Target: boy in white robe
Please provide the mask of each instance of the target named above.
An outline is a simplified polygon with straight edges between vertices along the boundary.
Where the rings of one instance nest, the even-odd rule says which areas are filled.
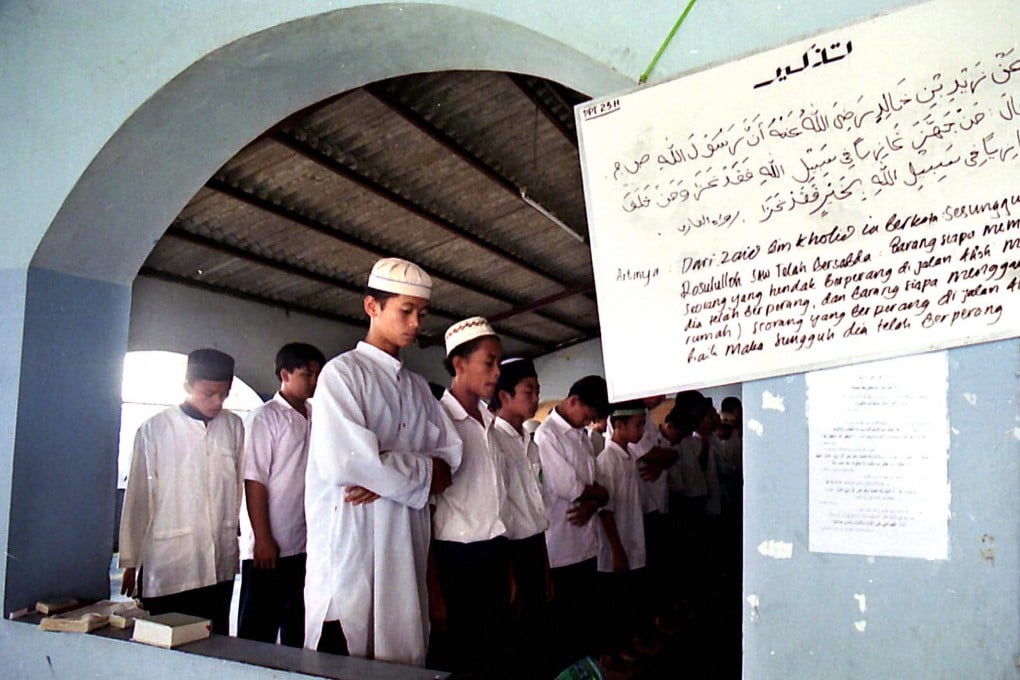
[[[234,362],[229,355],[214,349],[199,349],[188,355],[185,388],[188,397],[181,405],[168,408],[144,422],[137,431],[120,526],[120,564],[124,569],[121,592],[132,596],[137,584],[143,607],[152,614],[176,612],[209,618],[213,633],[228,635],[229,610],[238,563],[237,533],[241,494],[244,433],[242,419],[222,408],[232,386]]]
[[[426,574],[428,549],[431,536],[428,497],[446,490],[461,460],[462,444],[424,378],[403,368],[398,351],[414,342],[430,301],[431,279],[415,264],[396,258],[386,258],[373,265],[363,304],[371,324],[366,338],[353,349],[329,361],[320,374],[314,399],[305,495],[307,530],[306,620],[305,647],[412,665],[424,665],[430,626]]]

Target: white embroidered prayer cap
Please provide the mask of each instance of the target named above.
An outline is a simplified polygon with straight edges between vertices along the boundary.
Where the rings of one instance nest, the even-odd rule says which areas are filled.
[[[374,264],[369,277],[367,286],[375,290],[392,293],[409,295],[429,300],[431,296],[432,284],[430,276],[416,264],[400,258],[384,258],[379,260]]]
[[[480,316],[474,316],[458,322],[446,330],[445,337],[446,354],[448,357],[456,347],[482,336],[496,336],[495,332],[487,320]]]

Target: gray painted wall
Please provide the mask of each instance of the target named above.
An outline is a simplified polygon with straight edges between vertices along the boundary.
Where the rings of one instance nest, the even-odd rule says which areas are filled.
[[[1020,678],[1020,437],[1017,413],[1019,343],[1010,340],[951,350],[948,392],[950,440],[948,471],[951,488],[949,561],[808,553],[808,425],[805,414],[804,374],[744,384],[745,419],[761,423],[761,436],[745,426],[745,496],[744,597],[756,596],[760,602],[757,615],[744,600],[745,675],[754,678],[796,678],[997,679]],[[770,539],[794,544],[791,559],[776,559],[759,554],[758,545]],[[784,411],[761,408],[765,391],[783,399]],[[855,594],[866,596],[867,613],[860,612]],[[857,620],[867,621],[863,633],[853,626]]]
[[[6,550],[5,612],[33,605],[37,599],[79,592],[81,597],[101,599],[109,596],[108,572],[113,532],[122,365],[125,348],[122,339],[109,330],[126,325],[129,299],[128,288],[42,270],[31,270],[28,279],[21,372],[10,498],[10,522]]]
[[[236,374],[260,394],[271,395],[280,386],[274,373],[274,357],[279,348],[287,342],[308,342],[318,347],[329,358],[349,349],[364,337],[366,329],[295,313],[214,293],[146,278],[139,278],[133,283],[128,350],[166,350],[184,353],[201,346],[214,346],[233,355],[236,360]],[[447,385],[448,377],[442,366],[443,348],[433,347],[424,350],[414,345],[403,352],[403,359],[409,368],[440,384]]]

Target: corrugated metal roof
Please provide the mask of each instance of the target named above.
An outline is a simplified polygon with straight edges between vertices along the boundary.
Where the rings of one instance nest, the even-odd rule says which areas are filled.
[[[363,323],[361,288],[375,259],[398,255],[421,264],[433,277],[436,287],[422,342],[436,341],[454,320],[478,314],[489,317],[504,338],[506,353],[536,355],[599,335],[572,106],[587,98],[554,83],[527,76],[493,72],[446,72],[407,76],[375,84],[333,97],[283,121],[230,159],[190,201],[154,248],[140,274],[202,287],[340,321]]]

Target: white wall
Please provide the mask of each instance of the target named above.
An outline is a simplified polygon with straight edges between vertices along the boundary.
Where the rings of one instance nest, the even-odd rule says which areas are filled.
[[[193,288],[139,276],[133,285],[128,350],[167,350],[185,353],[199,347],[214,347],[232,355],[236,361],[235,373],[262,395],[271,395],[279,386],[274,373],[274,358],[280,347],[289,342],[307,342],[322,350],[327,359],[351,348],[363,338],[367,327],[356,327]],[[442,366],[442,349],[435,347],[423,350],[414,345],[402,354],[407,367],[444,386],[449,379]]]

